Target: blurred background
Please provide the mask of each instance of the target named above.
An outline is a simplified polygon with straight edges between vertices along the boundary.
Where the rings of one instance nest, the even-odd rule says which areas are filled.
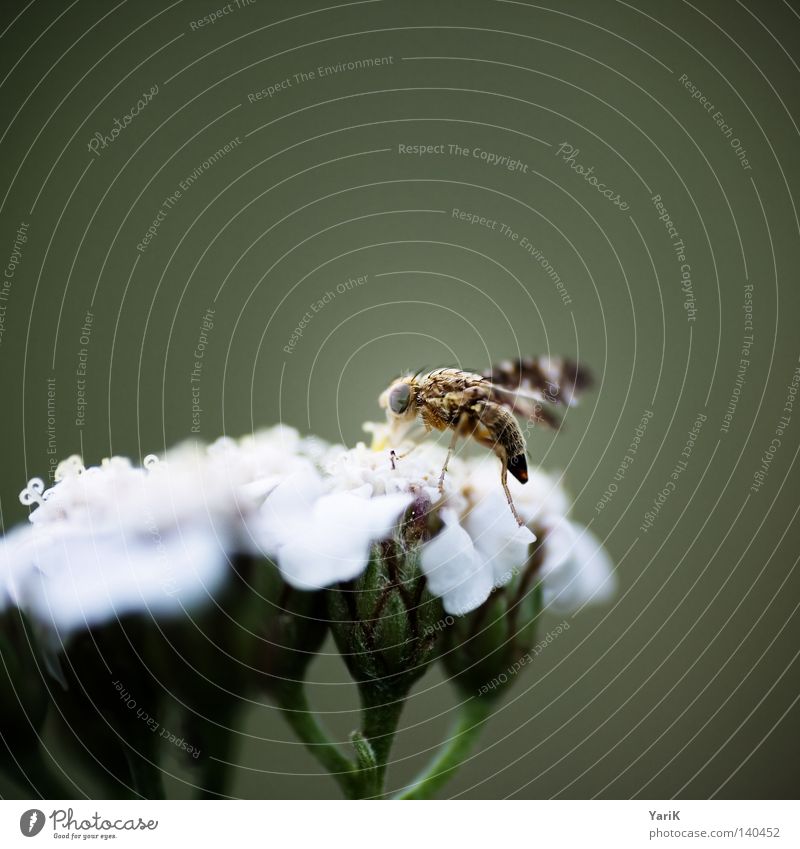
[[[379,417],[377,395],[401,371],[448,364],[479,370],[498,360],[531,353],[567,354],[593,369],[597,385],[557,435],[537,431],[528,439],[532,462],[559,471],[575,499],[574,516],[602,539],[616,563],[620,589],[614,604],[577,613],[566,633],[525,671],[447,794],[468,797],[791,797],[799,783],[797,454],[800,441],[798,310],[798,69],[800,16],[790,3],[524,2],[478,0],[233,1],[221,10],[208,1],[8,2],[2,8],[0,207],[0,377],[4,402],[0,507],[4,531],[27,518],[17,495],[32,475],[51,480],[56,460],[78,452],[89,464],[116,453],[138,460],[188,438],[239,436],[278,422],[352,446],[363,438],[362,422]],[[326,797],[337,793],[268,702],[250,705],[241,733],[234,794],[250,798]],[[399,787],[419,769],[450,726],[455,698],[438,668],[416,685],[398,736],[389,785]],[[311,698],[336,738],[343,741],[356,723],[356,693],[331,643],[311,667]],[[176,756],[167,769],[173,795],[191,795]]]

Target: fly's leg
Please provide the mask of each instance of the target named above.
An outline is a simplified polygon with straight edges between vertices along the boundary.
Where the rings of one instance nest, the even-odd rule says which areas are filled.
[[[501,471],[501,481],[509,506],[514,517],[520,527],[524,527],[525,524],[519,515],[514,504],[507,482],[507,470],[505,462],[503,461]]]
[[[449,462],[456,445],[459,435],[459,422],[454,429],[445,460],[440,476],[438,484],[438,489],[440,494],[444,494],[444,482]]]
[[[409,456],[419,445],[413,445],[412,447],[402,453],[398,453],[393,449],[390,450],[390,459],[392,470],[396,470],[396,461],[401,460]]]

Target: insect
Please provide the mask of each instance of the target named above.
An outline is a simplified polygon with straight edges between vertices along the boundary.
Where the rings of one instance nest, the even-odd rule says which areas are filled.
[[[591,379],[587,371],[569,359],[539,357],[504,361],[480,374],[453,368],[439,368],[426,373],[407,374],[395,380],[380,396],[379,403],[386,411],[389,428],[389,441],[396,446],[418,422],[426,432],[452,430],[452,436],[439,480],[439,491],[443,493],[447,468],[459,438],[472,438],[495,453],[501,461],[501,482],[512,513],[520,527],[524,524],[515,507],[508,485],[507,476],[509,472],[524,485],[528,479],[525,437],[516,417],[524,418],[530,425],[543,424],[556,429],[561,420],[552,408],[559,405],[573,406],[579,392],[590,385]],[[392,450],[392,464],[398,455]]]

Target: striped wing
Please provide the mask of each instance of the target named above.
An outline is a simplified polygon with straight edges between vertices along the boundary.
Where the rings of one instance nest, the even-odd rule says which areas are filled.
[[[560,425],[560,418],[553,407],[562,406],[574,406],[581,391],[591,386],[592,380],[588,371],[570,359],[540,356],[538,357],[504,361],[483,372],[482,376],[492,384],[493,400],[509,409],[519,417],[556,428]]]

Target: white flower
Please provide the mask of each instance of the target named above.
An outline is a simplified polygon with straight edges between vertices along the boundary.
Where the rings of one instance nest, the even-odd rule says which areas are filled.
[[[363,492],[326,492],[322,477],[314,472],[295,475],[280,484],[267,499],[262,510],[261,538],[266,552],[274,557],[286,581],[298,589],[314,590],[357,577],[364,569],[368,561],[371,544],[389,536],[401,513],[409,506],[413,497],[407,493],[370,497]]]
[[[567,515],[570,506],[569,499],[555,476],[535,468],[529,468],[529,481],[524,485],[509,475],[508,484],[517,510],[527,525],[534,524],[544,515]],[[500,472],[496,458],[489,455],[474,458],[469,461],[468,495],[471,501],[478,503],[490,493],[499,493],[506,504],[500,483]]]
[[[468,513],[468,466],[458,458],[451,460],[445,480],[444,495],[439,494],[438,483],[445,454],[439,446],[423,443],[405,457],[393,458],[388,451],[374,451],[361,444],[354,449],[332,448],[321,460],[326,475],[298,475],[284,482],[266,499],[263,509],[263,541],[266,552],[275,558],[286,581],[301,589],[317,589],[357,577],[367,565],[371,544],[388,537],[403,512],[417,499],[427,506],[441,505],[442,530],[422,548],[421,566],[431,592],[441,597],[445,611],[461,615],[481,605],[495,587],[506,583],[528,558],[528,547],[536,538],[528,529],[518,527],[502,494],[499,500],[492,494]]]
[[[617,582],[612,561],[597,538],[586,528],[563,517],[550,517],[544,540],[545,555],[541,567],[545,605],[561,611],[575,610],[589,603],[605,603],[613,597],[617,588]]]
[[[287,475],[312,468],[316,443],[301,440],[292,429],[278,428],[238,441],[222,439],[207,448],[196,444],[180,445],[161,458],[147,457],[144,467],[135,467],[125,458],[113,458],[96,467],[85,468],[79,458],[71,457],[57,468],[55,485],[46,491],[41,480],[33,479],[21,495],[22,502],[32,506],[31,525],[8,534],[0,544],[1,604],[14,604],[27,611],[55,650],[76,631],[98,625],[134,611],[157,617],[177,616],[209,603],[225,582],[231,556],[244,553],[262,554],[251,525],[265,494],[275,488]]]
[[[38,567],[40,552],[50,544],[52,532],[47,529],[33,531],[29,526],[20,526],[10,531],[4,536],[0,545],[0,614],[10,606],[21,607],[25,588],[29,582],[31,575]]]
[[[203,528],[184,528],[180,533],[137,535],[122,526],[90,535],[65,525],[57,528],[34,529],[27,542],[30,570],[18,587],[15,601],[45,633],[52,650],[60,650],[71,634],[138,611],[154,617],[171,617],[206,604],[220,588],[225,576],[225,552],[211,544]]]
[[[87,470],[76,456],[59,465],[54,486],[46,490],[41,479],[32,479],[20,499],[33,507],[30,526],[7,535],[0,545],[0,609],[12,603],[27,611],[56,648],[73,633],[137,610],[158,617],[178,615],[209,602],[225,582],[231,557],[241,553],[274,558],[286,581],[299,589],[315,590],[357,577],[367,566],[372,545],[392,537],[405,511],[414,504],[417,516],[432,509],[438,511],[442,529],[422,545],[420,564],[432,593],[441,597],[446,612],[462,615],[481,605],[495,588],[505,585],[527,562],[534,533],[516,525],[501,487],[496,458],[490,456],[468,461],[452,457],[441,494],[438,487],[445,451],[429,442],[400,457],[360,445],[350,450],[298,435],[292,428],[278,427],[238,441],[224,438],[209,446],[184,444],[138,467],[119,457]],[[565,608],[607,599],[614,590],[613,567],[598,541],[587,530],[567,520],[568,499],[554,478],[533,469],[527,486],[509,480],[516,507],[527,523],[544,532],[543,576],[546,602]]]
[[[545,605],[561,611],[574,610],[588,603],[604,603],[615,594],[617,582],[612,562],[599,541],[588,529],[568,519],[569,505],[568,497],[555,476],[532,468],[528,483],[524,485],[513,479],[509,479],[509,486],[517,509],[525,522],[543,531],[544,554],[541,569]],[[469,496],[478,505],[473,512],[489,498],[499,499],[503,495],[497,479],[496,465],[477,458],[470,463]],[[513,555],[509,551],[509,561],[513,568]]]
[[[256,498],[263,498],[283,480],[292,474],[313,469],[329,449],[327,443],[312,437],[301,437],[296,430],[283,424],[237,440],[227,437],[222,437],[208,447],[208,456],[214,468],[220,471],[224,468],[227,475],[243,484],[248,494]]]
[[[350,450],[337,445],[317,457],[325,475],[299,475],[281,485],[265,502],[262,541],[267,552],[275,558],[286,580],[298,588],[317,589],[358,576],[368,563],[370,545],[389,536],[402,513],[416,497],[440,509],[443,528],[422,548],[421,565],[431,592],[441,598],[446,612],[460,616],[480,606],[495,588],[503,586],[526,565],[535,536],[529,529],[517,527],[502,489],[496,457],[487,456],[471,460],[451,459],[442,496],[437,487],[445,452],[436,444],[424,443],[404,457],[393,459],[388,451],[374,451],[361,444]],[[533,469],[525,486],[512,479],[509,483],[514,501],[526,524],[545,531],[542,573],[545,603],[559,609],[574,609],[586,603],[608,601],[616,587],[612,564],[599,542],[587,529],[566,519],[570,502],[555,476]]]
[[[530,545],[537,539],[528,528],[518,526],[510,511],[504,496],[499,499],[490,494],[473,508],[460,524],[456,513],[448,508],[440,511],[445,528],[424,546],[421,561],[431,592],[441,596],[445,612],[462,616],[481,605],[495,588],[505,585],[528,560]]]
[[[340,446],[333,446],[322,459],[323,469],[330,478],[332,488],[342,491],[357,491],[372,495],[381,495],[410,492],[427,498],[434,503],[441,498],[438,488],[440,474],[445,455],[442,449],[433,443],[421,444],[406,454],[393,459],[389,451],[375,451],[360,443],[355,448],[347,450]],[[451,460],[445,480],[445,499],[451,502],[457,502],[460,510],[465,506],[462,489],[466,466],[458,457]]]

